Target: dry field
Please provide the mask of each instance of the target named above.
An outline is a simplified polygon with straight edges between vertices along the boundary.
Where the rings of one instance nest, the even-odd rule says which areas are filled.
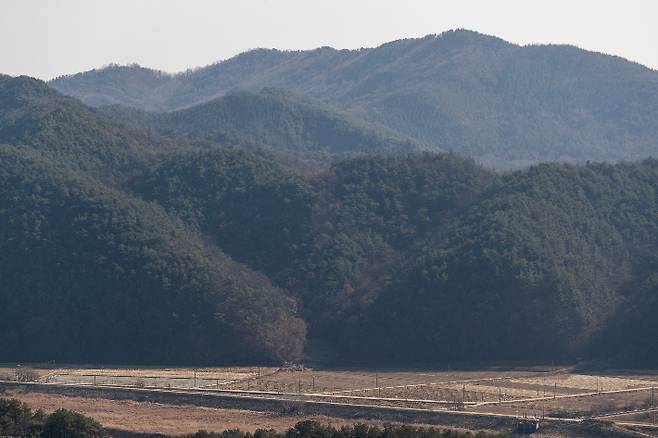
[[[266,429],[286,430],[297,422],[306,419],[293,415],[281,415],[272,413],[237,410],[207,408],[195,406],[172,406],[145,402],[112,400],[31,393],[11,392],[2,396],[16,398],[26,403],[33,409],[42,409],[48,413],[60,408],[64,408],[80,412],[97,420],[105,427],[147,433],[159,433],[169,435],[177,435],[193,433],[199,430],[218,431],[237,428],[252,432],[259,428]],[[323,423],[338,426],[352,423],[345,420],[326,417],[312,418]]]
[[[234,368],[69,368],[53,369],[41,379],[49,383],[61,383],[107,385],[136,386],[170,388],[185,388],[183,389],[210,387],[225,387],[231,383],[262,378],[277,371],[277,368],[244,367]]]
[[[583,418],[619,415],[632,411],[651,409],[651,405],[658,407],[658,393],[654,392],[652,401],[652,387],[658,387],[658,371],[615,370],[593,373],[577,373],[565,368],[543,367],[492,368],[477,370],[413,370],[359,369],[262,368],[255,367],[223,368],[111,368],[85,367],[34,367],[33,377],[44,383],[64,383],[80,385],[110,385],[237,392],[244,396],[255,397],[276,397],[294,400],[317,400],[327,402],[447,410],[462,410],[494,414],[542,416],[561,418]],[[248,416],[246,423],[259,427],[265,423],[253,420],[248,412],[223,410],[229,424],[240,422],[231,415]],[[28,368],[0,367],[0,379],[26,372]],[[269,421],[274,417],[278,421],[285,417],[269,414],[257,414]],[[295,422],[294,418],[286,417],[282,427],[286,427]],[[188,407],[193,411],[206,412],[203,408]],[[654,418],[638,413],[634,418]],[[207,424],[196,419],[193,424]],[[222,410],[210,409],[216,413]]]

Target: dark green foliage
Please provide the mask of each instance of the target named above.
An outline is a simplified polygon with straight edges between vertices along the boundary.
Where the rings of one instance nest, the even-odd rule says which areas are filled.
[[[498,178],[476,203],[425,242],[419,243],[417,252],[407,259],[388,287],[367,310],[367,318],[357,317],[345,338],[350,351],[369,357],[376,355],[401,358],[526,359],[574,358],[591,340],[593,335],[606,326],[615,314],[622,311],[625,300],[637,300],[637,282],[654,272],[657,266],[646,263],[647,255],[655,253],[658,233],[658,167],[654,159],[635,165],[595,165],[580,167],[544,165]],[[624,330],[624,341],[647,354],[656,344],[648,338],[632,339],[636,330]],[[645,297],[642,301],[645,305],[654,302]]]
[[[132,183],[133,190],[146,200],[156,202],[185,220],[188,224],[214,239],[215,243],[232,257],[270,275],[283,271],[291,260],[301,257],[299,252],[310,231],[312,212],[316,198],[307,187],[304,180],[271,162],[233,148],[224,148],[203,152],[174,155],[167,158]]]
[[[359,121],[319,103],[281,90],[265,89],[258,93],[232,92],[223,97],[191,108],[169,113],[149,113],[125,107],[108,107],[103,110],[117,120],[130,126],[154,128],[164,134],[176,137],[184,136],[216,143],[246,145],[267,145],[278,150],[284,150],[323,161],[337,155],[382,152],[408,151],[421,148],[419,144],[389,130]]]
[[[650,160],[635,164],[573,166],[545,165],[499,176],[452,154],[417,154],[393,157],[364,157],[337,163],[329,171],[306,182],[270,162],[230,149],[173,157],[135,184],[138,193],[163,205],[210,236],[234,257],[263,271],[298,299],[315,335],[335,341],[347,355],[383,359],[571,359],[588,349],[593,337],[606,328],[629,300],[654,306],[653,302],[635,289],[656,268],[646,258],[657,250],[658,222],[656,161]],[[653,358],[650,328],[641,328],[648,336],[632,346]]]
[[[321,321],[334,320],[351,300],[369,300],[390,279],[391,269],[399,263],[405,252],[418,240],[429,235],[446,220],[471,203],[493,175],[467,160],[448,154],[425,154],[391,157],[365,157],[341,162],[333,166],[329,172],[317,178],[312,185],[322,198],[314,216],[314,232],[305,248],[306,254],[304,258],[296,260],[288,276],[288,282],[306,306],[313,309],[313,317]],[[355,290],[362,290],[364,295],[354,294]]]
[[[45,416],[40,410],[33,414],[31,409],[25,404],[17,400],[0,398],[0,436],[6,436],[28,438],[36,438],[40,436]]]
[[[20,145],[0,147],[0,360],[39,360],[162,363],[218,363],[245,361],[282,361],[301,357],[306,326],[296,314],[297,305],[315,337],[331,342],[348,357],[385,360],[573,359],[585,355],[657,364],[655,313],[658,309],[656,282],[658,243],[658,165],[655,158],[636,163],[572,165],[546,164],[498,175],[450,152],[370,155],[338,161],[321,174],[301,178],[262,154],[216,145],[211,134],[203,149],[153,150],[146,167],[142,148],[132,153],[131,133],[71,99],[62,98],[34,80],[1,78],[6,95],[0,133]],[[325,110],[270,90],[257,95],[235,94],[208,105],[211,120],[245,121],[248,113],[259,115],[241,128],[266,142],[269,130],[281,148],[289,138],[293,149],[323,151],[332,144],[316,142],[349,131],[349,142],[371,138],[365,130],[352,131]],[[444,36],[426,41],[431,54],[435,43],[448,53],[461,53],[460,45]],[[338,123],[326,126],[299,120],[305,113]],[[195,108],[187,122],[211,126]],[[386,64],[395,58],[364,53],[375,63]],[[247,111],[233,120],[227,104]],[[334,52],[322,50],[317,53],[330,65]],[[60,111],[54,120],[45,115],[52,104]],[[493,50],[505,43],[488,39]],[[255,66],[263,53],[250,54]]]
[[[233,90],[258,90],[264,87],[282,88],[320,99],[359,118],[380,124],[424,143],[470,156],[500,168],[520,167],[530,163],[549,160],[572,161],[637,159],[655,154],[658,146],[658,72],[620,58],[589,52],[568,46],[517,46],[496,38],[468,31],[458,30],[416,39],[397,40],[372,49],[338,50],[327,48],[304,51],[255,50],[216,64],[179,75],[168,76],[137,67],[113,67],[57,79],[50,83],[58,89],[94,105],[119,104],[160,111],[187,108],[216,98]]]
[[[162,209],[105,187],[90,179],[73,175],[40,160],[30,153],[9,146],[0,148],[0,244],[3,249],[0,259],[0,333],[0,355],[3,360],[38,360],[152,363],[209,363],[255,360],[278,361],[297,357],[303,348],[304,324],[294,317],[292,306],[267,280],[226,258],[220,250],[206,247],[198,236],[167,216]]]
[[[105,432],[100,424],[94,420],[79,413],[63,409],[59,409],[47,417],[43,427],[41,438],[99,438],[109,435]]]
[[[507,435],[496,433],[474,432],[466,432],[447,429],[437,429],[405,425],[401,426],[386,424],[383,429],[377,426],[362,424],[341,427],[340,429],[311,420],[300,421],[286,432],[277,432],[273,430],[258,429],[254,434],[244,433],[239,430],[227,430],[221,433],[201,431],[190,435],[186,435],[181,438],[495,438],[502,438]]]
[[[617,365],[632,367],[644,366],[651,367],[656,365],[658,358],[658,320],[655,316],[658,306],[658,266],[655,258],[650,259],[651,274],[648,279],[638,286],[638,291],[624,301],[622,310],[606,328],[598,335],[593,344],[589,354],[598,359],[607,359]],[[632,336],[632,340],[628,339]]]
[[[325,197],[329,216],[341,232],[367,232],[380,235],[387,243],[398,246],[424,236],[452,215],[471,204],[494,178],[493,174],[483,169],[472,161],[450,154],[423,153],[391,158],[370,156],[338,163],[315,184]]]
[[[64,164],[93,173],[106,179],[117,174],[121,170],[126,170],[137,154],[140,148],[138,138],[130,134],[123,128],[74,99],[62,96],[42,82],[28,77],[13,78],[0,76],[0,143],[28,146]]]
[[[33,413],[27,405],[15,399],[8,399],[0,398],[0,436],[27,438],[98,438],[110,436],[103,429],[101,425],[92,419],[81,414],[63,409],[58,410],[47,416],[40,410]]]

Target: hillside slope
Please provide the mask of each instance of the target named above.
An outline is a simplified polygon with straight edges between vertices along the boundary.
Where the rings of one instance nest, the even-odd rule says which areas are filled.
[[[651,263],[658,236],[658,167],[655,159],[632,165],[594,165],[579,167],[544,165],[500,177],[469,207],[415,246],[391,278],[390,284],[363,308],[350,317],[352,327],[347,330],[344,340],[352,354],[419,359],[454,357],[483,360],[500,359],[571,359],[584,351],[601,330],[605,331],[620,314],[643,314],[642,320],[648,325],[647,314],[656,311],[653,291],[642,285],[656,273],[656,263]],[[624,327],[616,336],[645,359],[656,351],[655,342],[647,337],[648,331],[633,318],[627,316]],[[600,350],[605,356],[619,353],[609,344]],[[640,301],[648,307],[638,312]],[[626,303],[633,303],[634,310],[627,308]]]
[[[91,179],[75,175],[40,159],[36,153],[2,145],[0,153],[0,244],[3,249],[0,259],[0,334],[0,361],[58,361],[130,363],[232,363],[250,361],[280,361],[298,358],[303,349],[305,326],[294,314],[294,305],[265,279],[230,260],[220,250],[205,246],[199,237],[165,214],[161,208],[107,188]]]
[[[225,96],[191,108],[167,113],[151,113],[119,106],[103,107],[104,112],[121,123],[139,128],[148,127],[174,138],[183,136],[187,138],[222,144],[249,145],[262,145],[311,158],[322,159],[353,154],[403,152],[423,149],[419,143],[381,127],[359,121],[318,102],[284,91],[272,89],[264,89],[257,93],[245,92],[229,93]]]
[[[207,101],[234,90],[257,90],[270,86],[292,90],[324,101],[357,117],[381,124],[421,142],[446,150],[452,150],[502,168],[516,167],[538,161],[630,160],[655,155],[658,150],[658,72],[619,58],[590,52],[567,46],[517,46],[496,38],[461,30],[422,38],[395,41],[375,48],[351,51],[326,48],[304,51],[255,50],[219,63],[183,74],[167,76],[138,67],[112,67],[60,78],[50,82],[54,87],[92,104],[120,104],[161,111],[184,108]],[[155,79],[142,82],[144,75]]]
[[[47,155],[52,159],[75,167],[80,170],[106,174],[126,168],[138,156],[140,149],[140,139],[95,110],[88,108],[75,99],[64,96],[47,86],[44,82],[26,77],[13,77],[0,76],[0,143],[20,145]]]
[[[327,172],[306,181],[246,152],[223,150],[175,157],[144,177],[134,190],[198,227],[236,259],[262,270],[297,300],[314,336],[333,342],[348,357],[387,360],[571,359],[592,351],[599,335],[614,326],[624,327],[620,338],[629,344],[628,356],[658,361],[649,328],[634,325],[632,316],[656,311],[651,286],[643,287],[657,271],[650,256],[658,250],[658,174],[655,159],[635,164],[573,166],[545,165],[501,176],[482,169],[472,162],[451,154],[415,154],[393,157],[365,157],[338,162]],[[618,354],[608,346],[598,350],[603,355]]]
[[[573,360],[580,357],[612,357],[632,363],[658,364],[655,327],[658,238],[658,163],[655,158],[632,163],[572,165],[544,164],[501,175],[455,153],[416,152],[344,157],[319,174],[303,176],[241,146],[225,147],[210,139],[204,147],[145,150],[138,138],[151,138],[150,130],[131,130],[104,115],[27,78],[2,78],[3,93],[0,134],[19,144],[0,147],[0,322],[0,360],[36,360],[171,363],[277,362],[301,357],[307,323],[310,336],[329,342],[346,357],[390,362],[397,360]],[[249,121],[245,134],[291,142],[306,151],[319,146],[300,140],[326,137],[312,120],[286,116],[305,102],[296,96],[279,111],[281,92],[268,90],[259,94],[237,93],[209,103],[211,123],[205,124],[203,111],[182,119],[183,127],[196,122],[212,136],[216,120]],[[250,119],[221,107],[234,98],[258,118]],[[308,112],[330,121],[335,113],[314,105]],[[275,125],[290,119],[290,130]],[[354,138],[370,138],[357,129]],[[171,117],[134,112],[145,117]]]

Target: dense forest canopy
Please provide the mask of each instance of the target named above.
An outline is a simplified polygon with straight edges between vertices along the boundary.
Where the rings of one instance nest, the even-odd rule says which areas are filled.
[[[264,89],[257,93],[236,92],[194,107],[169,113],[151,113],[121,106],[104,107],[103,111],[119,122],[139,128],[150,128],[170,136],[215,143],[242,145],[264,145],[322,161],[335,157],[368,153],[382,153],[401,152],[423,149],[422,144],[382,127],[363,122],[316,101],[281,90]]]
[[[277,362],[302,359],[307,338],[321,339],[345,358],[388,361],[574,360],[582,357],[658,365],[658,342],[654,315],[658,308],[658,162],[655,157],[631,162],[572,164],[547,163],[501,174],[455,152],[441,152],[298,95],[279,90],[233,93],[191,108],[160,114],[118,107],[94,110],[34,79],[0,77],[0,142],[0,177],[0,361],[94,361],[134,363],[204,363]],[[489,48],[486,53],[532,51],[478,35],[460,33],[428,38],[416,54],[418,64],[435,51],[477,63],[478,43]],[[327,66],[342,56],[353,56],[353,69],[365,59],[384,67],[420,42],[411,39],[371,51],[339,53],[326,48],[303,56],[326,56]],[[245,55],[255,70],[264,55],[272,65],[291,54],[265,51]],[[288,154],[298,152],[320,163],[315,172],[302,172]],[[618,73],[632,80],[640,67],[627,66]],[[641,116],[634,132],[652,132]],[[465,52],[464,41],[477,47]],[[173,78],[156,77],[161,84]]]
[[[3,279],[0,312],[0,349],[3,360],[50,360],[65,361],[70,358],[85,361],[149,363],[186,362],[196,363],[235,362],[250,360],[282,360],[300,355],[305,331],[303,322],[296,318],[288,300],[263,277],[230,260],[217,248],[208,248],[197,235],[169,216],[159,207],[110,189],[92,180],[68,173],[41,161],[35,154],[4,145],[0,150],[0,240],[3,250],[0,263],[0,275]]]

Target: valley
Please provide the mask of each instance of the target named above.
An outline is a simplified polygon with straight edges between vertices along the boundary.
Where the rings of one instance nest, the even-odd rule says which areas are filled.
[[[459,27],[434,34],[449,4],[434,3],[425,32],[385,34],[342,49],[305,42],[300,50],[271,48],[311,2],[240,0],[241,30],[217,36],[236,23],[224,16],[234,2],[200,2],[215,14],[189,19],[202,6],[179,5],[175,25],[161,27],[157,15],[179,1],[133,2],[128,10],[108,8],[109,2],[59,2],[51,11],[45,2],[9,0],[0,17],[0,32],[9,43],[0,64],[0,438],[502,438],[531,435],[541,438],[658,438],[658,69],[585,47],[614,48],[632,35],[655,32],[655,26],[631,28],[623,17],[595,20],[613,6],[588,7],[584,24],[606,25],[604,44],[576,46],[543,39],[509,40]],[[150,40],[152,60],[207,63],[174,73],[139,65],[94,63],[108,44],[124,45],[112,59],[129,60],[141,39]],[[382,9],[385,0],[331,7],[306,18],[313,32],[338,10],[345,25],[362,3],[372,3],[357,21],[362,31]],[[255,39],[259,19],[299,2],[263,39]],[[67,52],[76,59],[57,77],[33,73]],[[506,6],[488,3],[467,13],[497,17]],[[17,10],[33,18],[6,36]],[[514,25],[517,8],[505,14],[505,37]],[[560,8],[557,21],[565,26],[575,8]],[[86,33],[61,41],[67,31],[91,24]],[[129,22],[150,2],[149,12],[129,31]],[[102,44],[81,48],[102,33],[104,20],[108,24]],[[198,31],[206,35],[201,42],[183,42]],[[222,52],[220,47],[239,43],[240,51]],[[47,38],[30,39],[47,28]]]

